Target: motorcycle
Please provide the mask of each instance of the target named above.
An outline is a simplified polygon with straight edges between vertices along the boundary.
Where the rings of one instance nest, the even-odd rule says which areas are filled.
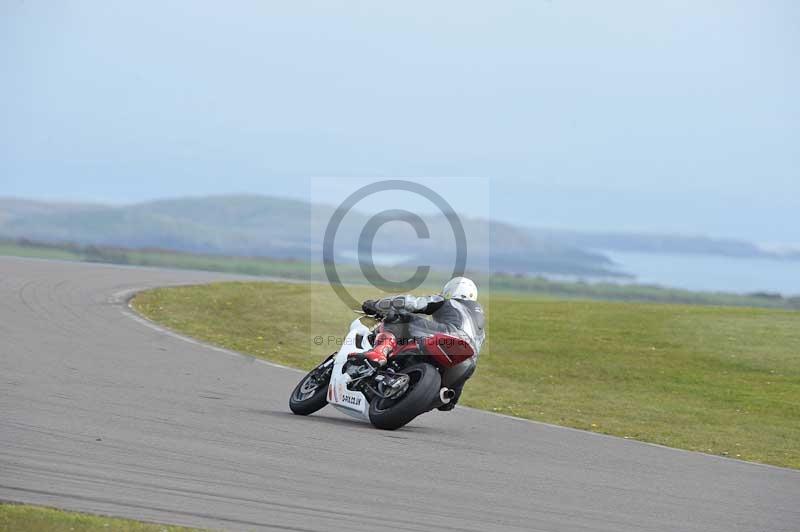
[[[373,348],[376,335],[382,331],[385,324],[402,320],[404,315],[391,311],[388,316],[377,315],[372,329],[362,322],[363,316],[354,320],[338,351],[330,355],[299,382],[291,394],[289,404],[291,411],[298,415],[309,415],[329,404],[349,415],[368,422],[379,429],[394,430],[405,425],[421,414],[449,403],[455,397],[454,384],[463,383],[474,371],[476,355],[469,343],[451,335],[440,333],[400,342],[383,368],[374,367],[366,358],[351,355],[366,352]]]

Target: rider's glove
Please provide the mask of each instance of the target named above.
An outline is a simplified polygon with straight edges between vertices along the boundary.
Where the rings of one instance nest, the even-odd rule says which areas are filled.
[[[366,314],[371,316],[378,315],[379,311],[376,305],[376,300],[365,300],[362,305],[362,311]]]

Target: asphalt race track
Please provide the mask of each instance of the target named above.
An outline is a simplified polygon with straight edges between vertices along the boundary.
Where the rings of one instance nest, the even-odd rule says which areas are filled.
[[[453,413],[428,413],[401,431],[382,432],[327,409],[306,419],[289,414],[287,397],[300,376],[297,372],[189,341],[137,319],[124,303],[126,294],[148,287],[231,279],[221,274],[0,258],[0,500],[25,502],[155,521],[233,530],[350,531],[404,530],[485,531],[800,531],[800,471],[757,465],[493,415],[459,407]]]

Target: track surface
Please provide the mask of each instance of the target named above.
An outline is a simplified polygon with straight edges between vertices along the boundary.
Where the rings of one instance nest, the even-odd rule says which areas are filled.
[[[513,530],[570,531],[800,531],[800,472],[733,461],[457,408],[453,413],[428,413],[403,430],[383,433],[326,409],[306,419],[288,414],[287,399],[299,373],[193,343],[135,320],[119,293],[154,286],[231,279],[226,275],[6,258],[0,257],[0,498],[142,519],[224,529],[317,531],[328,530],[492,531]]]

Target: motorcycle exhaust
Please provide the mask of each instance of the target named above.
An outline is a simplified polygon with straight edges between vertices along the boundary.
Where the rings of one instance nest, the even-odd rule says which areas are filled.
[[[439,396],[440,399],[443,404],[448,404],[455,396],[455,390],[448,388],[444,387],[440,389]]]

